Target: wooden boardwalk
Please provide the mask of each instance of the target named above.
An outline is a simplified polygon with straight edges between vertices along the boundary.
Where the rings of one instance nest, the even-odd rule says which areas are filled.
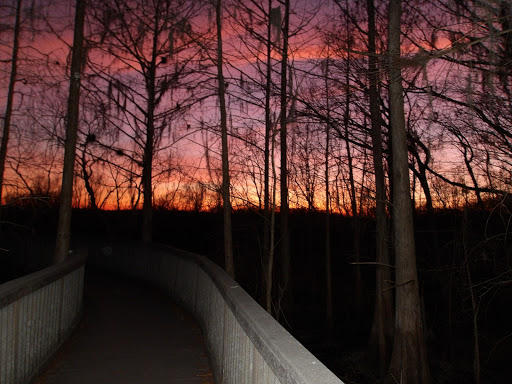
[[[213,384],[213,378],[200,329],[194,320],[159,290],[134,281],[115,276],[99,271],[86,269],[84,317],[77,330],[54,357],[40,377],[35,380],[35,384],[107,384],[142,384],[146,383],[157,384]]]

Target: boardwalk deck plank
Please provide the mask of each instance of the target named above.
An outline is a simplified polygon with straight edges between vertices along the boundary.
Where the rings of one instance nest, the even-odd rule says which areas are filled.
[[[199,327],[193,319],[159,290],[134,281],[117,277],[98,271],[86,270],[84,318],[78,329],[71,338],[55,356],[45,371],[34,383],[39,384],[86,384],[120,383],[125,384],[152,383],[200,384],[213,383],[208,359]]]

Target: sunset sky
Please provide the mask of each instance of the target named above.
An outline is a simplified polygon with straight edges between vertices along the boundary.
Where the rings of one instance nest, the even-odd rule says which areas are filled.
[[[16,194],[37,184],[53,191],[58,190],[62,138],[68,80],[67,69],[75,8],[67,1],[41,1],[24,2],[15,109],[7,170],[7,189]],[[140,171],[134,163],[129,164],[127,154],[140,160],[139,145],[143,142],[137,104],[144,100],[140,63],[113,61],[106,49],[99,49],[97,32],[86,45],[89,62],[97,66],[109,64],[108,75],[91,83],[99,88],[82,91],[82,124],[77,157],[87,143],[86,159],[99,199],[106,199],[102,207],[115,208],[115,189],[122,186],[124,199],[137,194]],[[364,38],[367,25],[362,4],[324,2],[292,1],[290,53],[290,100],[289,110],[306,107],[303,102],[315,92],[321,97],[324,91],[322,62],[329,55],[332,65],[329,94],[336,95],[332,115],[341,122],[344,114],[343,103],[349,89],[351,101],[361,100],[365,91],[364,75],[366,58]],[[256,203],[262,180],[262,150],[264,131],[264,99],[262,71],[266,61],[264,47],[242,27],[244,23],[258,33],[266,34],[266,25],[258,21],[262,13],[254,8],[251,22],[242,11],[229,4],[225,11],[223,37],[228,98],[234,205],[246,206],[248,200]],[[175,190],[203,185],[213,200],[220,181],[220,144],[218,136],[218,109],[214,82],[210,80],[187,90],[175,88],[164,96],[165,100],[159,107],[159,113],[174,109],[158,144],[162,151],[155,154],[156,166],[154,172],[155,201],[179,195]],[[459,25],[448,25],[446,32],[438,32],[435,39],[428,40],[427,30],[410,28],[403,39],[403,54],[416,60],[428,50],[432,58],[421,67],[413,65],[404,69],[404,77],[444,92],[457,94],[469,76],[455,61],[437,59],[456,45],[468,42],[463,35],[454,40],[450,38],[450,29],[465,30],[477,36],[486,33],[483,26],[466,25],[463,19]],[[323,122],[301,117],[291,123],[290,138],[290,190],[295,196],[289,200],[297,207],[307,206],[304,194],[309,187],[315,187],[315,206],[320,209],[324,204],[322,145],[325,129]],[[459,143],[452,140],[431,116],[444,114],[447,119],[454,112],[447,110],[441,100],[411,92],[406,107],[407,118],[414,130],[431,148],[431,165],[451,179],[466,183],[470,179],[464,174]],[[352,145],[353,163],[360,195],[372,201],[366,190],[373,190],[368,170],[370,152],[356,144],[370,141],[358,130],[367,123],[356,102],[350,107],[354,130],[349,139]],[[115,80],[113,92],[126,101],[125,91],[115,84],[140,84],[124,114],[104,118],[94,112],[94,104],[105,98],[107,85]],[[333,189],[330,196],[346,196],[348,154],[344,139],[334,137],[330,164]],[[12,7],[1,8],[7,22],[0,35],[2,70],[1,83],[7,85],[12,42]],[[213,23],[210,9],[195,13],[190,22],[194,32],[205,31]],[[157,75],[161,79],[173,73],[173,66],[193,51],[187,48],[159,67]],[[339,11],[346,5],[358,23],[349,30],[352,46],[349,52],[343,46],[347,18]],[[280,66],[278,47],[272,49],[274,87],[278,86]],[[77,204],[84,205],[88,199],[82,181],[77,177]],[[204,98],[183,115],[178,108],[199,95]],[[86,35],[98,27],[91,10],[87,17]],[[215,76],[211,60],[204,56],[204,76]],[[279,112],[278,93],[272,96],[272,116],[276,120]],[[436,19],[445,17],[441,11],[425,4],[425,10],[431,10]],[[351,71],[348,78],[342,73],[348,56],[351,60]],[[1,86],[0,103],[5,108],[7,86]],[[304,137],[304,123],[316,132],[309,138]],[[327,50],[324,33],[329,32],[334,45]],[[118,129],[114,136],[107,139],[105,126]],[[92,78],[91,66],[85,66],[84,79]],[[322,101],[313,97],[308,103],[323,108]],[[86,143],[87,135],[93,133],[99,142]],[[278,142],[275,142],[275,166],[278,174]],[[414,183],[417,198],[423,195],[419,183]],[[379,25],[384,43],[386,27]],[[168,44],[168,36],[163,34],[161,44]],[[485,171],[482,163],[476,167],[482,175]],[[201,83],[200,75],[193,75],[194,81]],[[143,50],[150,52],[148,39]],[[379,14],[378,22],[385,22],[384,16]],[[123,200],[123,208],[132,203]]]

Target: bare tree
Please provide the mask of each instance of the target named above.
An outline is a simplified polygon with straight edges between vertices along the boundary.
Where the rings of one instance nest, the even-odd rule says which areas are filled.
[[[504,172],[503,165],[510,163],[512,122],[509,106],[512,100],[509,83],[512,72],[510,68],[510,21],[512,13],[508,2],[480,1],[468,1],[463,3],[441,2],[421,2],[408,4],[407,10],[413,13],[417,29],[424,31],[408,41],[418,52],[411,52],[407,60],[409,76],[409,93],[415,101],[423,99],[430,112],[423,123],[428,125],[428,132],[440,132],[436,140],[413,133],[410,138],[417,150],[412,152],[418,169],[411,168],[425,191],[427,175],[432,175],[451,185],[463,187],[475,194],[473,199],[481,205],[485,199],[485,194],[508,193],[508,182],[503,179]],[[461,155],[451,171],[458,175],[464,166],[469,182],[451,177],[446,169],[450,166],[435,158],[435,152],[430,153],[431,142],[447,150],[448,142]],[[430,79],[425,75],[422,82],[419,73],[435,72]],[[426,203],[429,210],[428,190],[426,190]],[[443,71],[438,70],[442,64]],[[461,133],[464,138],[461,142]]]
[[[295,207],[304,207],[309,211],[315,211],[317,202],[317,194],[320,187],[320,165],[323,161],[319,149],[321,146],[319,130],[316,124],[306,121],[304,121],[299,124],[295,124],[292,130],[289,161],[290,161],[289,173],[290,185],[290,199],[295,199]]]
[[[332,333],[334,326],[333,301],[332,282],[332,263],[331,246],[330,205],[330,147],[330,141],[331,131],[330,126],[331,122],[330,116],[331,112],[330,108],[329,91],[329,68],[330,56],[329,45],[327,45],[327,56],[325,60],[324,73],[324,82],[326,97],[326,116],[327,120],[325,124],[325,153],[324,151],[325,161],[325,219],[325,272],[326,280],[325,284],[326,298],[325,312],[326,326],[329,333]]]
[[[223,204],[224,226],[224,247],[225,269],[228,274],[234,278],[235,274],[235,270],[233,254],[233,249],[231,213],[230,182],[228,148],[228,140],[227,115],[225,97],[225,81],[223,72],[224,58],[223,60],[222,29],[222,0],[216,0],[215,10],[216,14],[217,50],[217,61],[216,59],[217,69],[218,92],[221,123],[222,157],[222,192]]]
[[[401,0],[390,0],[389,7],[388,45],[389,59],[389,97],[390,123],[393,157],[393,180],[394,184],[393,199],[393,208],[395,248],[395,289],[396,293],[395,312],[395,329],[393,351],[391,356],[390,373],[398,382],[425,384],[430,383],[430,372],[428,364],[421,306],[419,295],[419,285],[417,273],[413,221],[410,189],[409,166],[405,125],[404,98],[402,82],[401,41]]]
[[[288,161],[287,157],[288,153],[287,149],[288,129],[288,71],[288,49],[289,29],[290,7],[290,0],[284,0],[284,18],[282,27],[281,66],[281,74],[280,113],[279,117],[280,125],[280,201],[280,245],[281,277],[279,283],[279,296],[285,298],[285,303],[288,303],[291,295],[290,256],[290,239],[288,189]]]
[[[270,168],[271,158],[274,154],[272,149],[275,135],[272,118],[271,103],[272,81],[272,52],[273,48],[272,35],[273,29],[280,31],[280,17],[277,17],[276,10],[273,6],[272,0],[268,0],[268,6],[267,10],[268,14],[266,43],[265,110],[265,127],[264,150],[264,207],[263,218],[264,222],[263,231],[263,250],[265,285],[265,306],[268,313],[272,314],[272,293],[274,262],[274,244],[275,220],[274,222],[275,212],[274,208],[275,202],[275,190],[276,186],[273,182],[273,199],[271,199],[270,178],[271,169]]]
[[[14,90],[16,82],[18,60],[19,40],[21,25],[22,0],[17,0],[15,12],[15,21],[11,62],[10,78],[7,93],[7,101],[3,124],[2,138],[0,144],[0,205],[2,204],[2,200],[4,179],[5,166],[8,146],[11,122],[13,108]]]
[[[375,212],[376,228],[376,290],[374,315],[369,344],[369,351],[377,351],[379,372],[383,378],[389,359],[389,354],[391,349],[393,332],[393,304],[392,293],[387,282],[391,281],[391,272],[387,241],[388,241],[385,174],[383,162],[382,125],[383,125],[378,92],[379,74],[378,59],[376,49],[375,5],[373,0],[367,0],[368,24],[368,91],[372,132],[373,163],[375,178],[375,190],[376,208]]]
[[[54,261],[56,263],[64,261],[68,255],[70,244],[70,238],[73,189],[73,181],[75,164],[77,135],[78,129],[80,90],[82,66],[83,40],[85,12],[85,0],[77,0],[75,15],[75,24],[72,57],[70,72],[70,82],[67,117],[66,128],[66,138],[63,171],[61,190],[61,195]]]
[[[137,1],[120,2],[107,0],[99,0],[94,3],[93,14],[96,35],[89,43],[92,58],[95,54],[101,54],[104,59],[99,62],[89,61],[89,67],[93,73],[89,78],[88,86],[104,98],[100,105],[107,105],[111,124],[115,127],[119,141],[130,141],[135,144],[133,151],[124,143],[119,143],[111,149],[121,156],[128,158],[141,169],[141,183],[143,195],[142,239],[148,243],[152,239],[152,207],[154,170],[157,165],[154,161],[158,152],[165,148],[164,133],[170,132],[172,123],[197,101],[196,97],[184,97],[183,88],[179,91],[184,78],[191,74],[190,64],[194,57],[194,53],[184,54],[190,47],[195,38],[191,19],[197,15],[198,8],[195,2],[160,0],[148,4]],[[189,96],[195,88],[189,84]]]

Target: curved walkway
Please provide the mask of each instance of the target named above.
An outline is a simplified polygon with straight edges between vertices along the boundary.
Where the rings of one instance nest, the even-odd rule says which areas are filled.
[[[101,384],[105,383],[114,384],[172,383],[183,384],[212,384],[213,380],[205,347],[203,343],[200,328],[194,320],[159,290],[133,281],[88,268],[86,272],[84,317],[78,329],[55,356],[44,373],[34,382],[38,384]]]

